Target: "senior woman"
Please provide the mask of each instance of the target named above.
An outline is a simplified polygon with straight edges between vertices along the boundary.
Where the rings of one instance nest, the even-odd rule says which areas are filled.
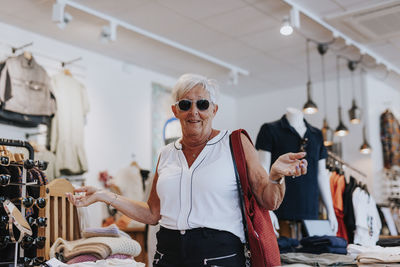
[[[176,102],[171,108],[175,116],[180,122],[183,136],[175,142],[166,146],[161,150],[148,203],[130,200],[124,197],[102,190],[98,190],[92,187],[83,187],[75,191],[87,193],[83,195],[68,195],[69,200],[77,206],[86,206],[98,201],[104,202],[111,205],[134,220],[152,225],[160,223],[160,230],[157,234],[157,248],[153,266],[158,267],[183,266],[187,267],[204,266],[244,266],[244,254],[243,245],[245,239],[235,175],[229,143],[229,131],[221,131],[212,128],[212,122],[218,110],[216,98],[217,84],[203,76],[192,74],[185,74],[180,77],[174,88],[173,96]],[[269,176],[260,163],[256,150],[244,134],[242,139],[251,187],[259,204],[269,210],[277,209],[282,201],[285,190],[285,184],[279,182],[284,175],[297,176],[307,173],[307,162],[302,159],[306,153],[290,153],[283,155],[273,164]]]

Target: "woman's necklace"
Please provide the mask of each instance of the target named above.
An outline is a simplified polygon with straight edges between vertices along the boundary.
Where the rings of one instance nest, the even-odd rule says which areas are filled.
[[[207,144],[210,139],[212,135],[213,131],[212,130],[209,136],[208,136],[206,140],[202,145]],[[195,159],[202,150],[204,147],[203,145],[202,148],[199,153],[191,153],[192,157]],[[188,150],[187,148],[186,150]]]

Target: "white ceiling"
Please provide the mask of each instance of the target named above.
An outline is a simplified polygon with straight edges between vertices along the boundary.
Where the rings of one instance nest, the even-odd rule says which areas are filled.
[[[65,8],[74,18],[63,31],[51,21],[52,7],[56,0],[1,0],[0,21],[27,29],[53,38],[116,58],[175,77],[187,72],[196,72],[220,80],[223,93],[239,96],[258,94],[271,90],[278,90],[306,83],[305,36],[321,42],[331,41],[332,33],[301,14],[301,28],[288,37],[280,35],[279,30],[282,18],[290,13],[290,6],[281,0],[82,0],[76,2],[207,54],[249,71],[250,75],[246,77],[240,76],[238,85],[229,85],[229,70],[122,28],[118,28],[116,41],[105,45],[99,41],[100,30],[107,22],[70,7]],[[400,69],[400,31],[394,33],[384,38],[366,38],[349,26],[349,20],[354,12],[372,9],[376,10],[384,5],[398,3],[400,1],[350,0],[298,0],[297,2],[358,42],[362,43]],[[336,78],[334,50],[353,60],[359,59],[359,51],[353,47],[343,49],[344,41],[338,40],[331,46],[331,50],[326,56],[328,79]],[[312,81],[321,81],[320,60],[314,45],[312,45],[311,57]],[[377,77],[385,78],[391,84],[398,88],[399,76],[392,72],[387,75],[382,65],[370,70]],[[372,66],[376,63],[369,57],[364,55],[365,65]],[[400,18],[396,21],[400,29]]]

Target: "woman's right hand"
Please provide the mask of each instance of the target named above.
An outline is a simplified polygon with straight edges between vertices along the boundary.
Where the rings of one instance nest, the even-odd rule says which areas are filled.
[[[78,188],[74,190],[74,193],[80,193],[82,194],[74,195],[71,193],[66,193],[66,195],[69,201],[74,205],[78,207],[83,207],[88,206],[96,202],[101,201],[100,195],[101,191],[101,190],[91,186],[83,186],[85,187]]]

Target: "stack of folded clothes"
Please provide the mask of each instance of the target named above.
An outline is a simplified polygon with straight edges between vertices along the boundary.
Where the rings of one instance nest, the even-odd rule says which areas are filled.
[[[75,264],[80,262],[95,261],[105,259],[132,259],[140,254],[141,248],[138,242],[134,240],[128,235],[120,230],[114,225],[102,228],[95,228],[85,229],[83,232],[83,238],[78,240],[71,241],[67,241],[61,238],[59,238],[55,241],[50,250],[50,256],[51,258],[55,257],[68,264]]]
[[[299,246],[299,241],[296,239],[285,237],[280,237],[277,239],[279,248],[281,254],[284,253],[295,252],[297,247]]]
[[[303,252],[317,254],[326,253],[343,254],[343,255],[347,254],[347,241],[340,237],[333,236],[329,236],[323,235],[325,236],[318,236],[306,237],[301,240],[300,243],[302,247],[296,250],[299,252]]]

